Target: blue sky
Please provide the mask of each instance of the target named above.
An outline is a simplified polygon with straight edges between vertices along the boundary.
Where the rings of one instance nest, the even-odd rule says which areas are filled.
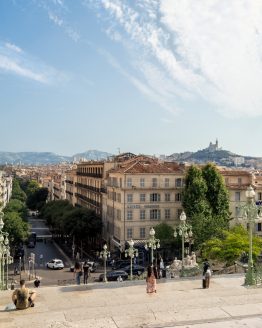
[[[262,156],[261,141],[262,89],[262,5],[261,1],[235,0],[204,0],[200,1],[186,0],[37,0],[2,0],[0,4],[0,112],[1,118],[0,151],[50,151],[65,155],[70,155],[90,149],[97,149],[114,153],[126,151],[149,154],[165,154],[202,149],[217,138],[223,148],[244,155]]]

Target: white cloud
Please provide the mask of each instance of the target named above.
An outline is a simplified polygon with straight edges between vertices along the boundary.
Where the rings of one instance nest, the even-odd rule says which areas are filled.
[[[133,2],[125,0],[94,0],[89,2],[94,5],[95,10],[106,13],[105,30],[113,33],[107,33],[115,40],[122,42],[129,52],[133,67],[137,67],[137,75],[143,74],[143,88],[136,84],[141,91],[145,86],[154,92],[158,90],[158,97],[154,100],[159,102],[161,106],[177,109],[180,103],[192,104],[193,100],[206,102],[210,108],[230,117],[245,116],[262,116],[262,2],[245,0],[204,0],[200,1],[184,0],[166,0],[162,1],[152,0],[137,0]]]
[[[22,49],[15,45],[7,42],[8,43],[5,43],[6,48],[8,48],[12,50],[18,52],[16,53],[21,53],[22,51]]]
[[[57,25],[61,27],[63,24],[63,20],[61,19],[56,15],[50,11],[48,13],[49,19],[55,23],[55,25]]]
[[[47,84],[52,84],[58,81],[60,82],[66,79],[65,75],[51,67],[44,64],[39,60],[33,58],[20,49],[19,47],[11,43],[0,43],[0,73],[11,73],[40,83]]]

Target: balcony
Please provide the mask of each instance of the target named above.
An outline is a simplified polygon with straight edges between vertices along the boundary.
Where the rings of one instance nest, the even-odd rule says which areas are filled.
[[[86,185],[79,183],[74,184],[77,185],[75,186],[81,188],[98,193],[99,193],[103,192],[101,190],[101,188],[97,188],[92,186]]]
[[[90,173],[77,172],[77,175],[80,176],[85,176],[89,177],[100,178],[100,180],[103,176],[102,174]]]
[[[97,207],[100,207],[101,205],[100,203],[81,194],[77,193],[75,194],[76,196],[77,197],[87,202],[88,203],[93,205]]]

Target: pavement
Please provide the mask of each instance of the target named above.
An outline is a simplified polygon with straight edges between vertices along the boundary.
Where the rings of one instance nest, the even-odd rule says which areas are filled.
[[[11,290],[0,292],[0,328],[17,328],[29,326],[36,328],[156,328],[178,327],[185,328],[211,328],[262,327],[262,288],[243,287],[244,275],[229,275],[219,277],[212,277],[210,289],[201,289],[201,280],[162,279],[157,286],[157,293],[147,295],[145,287],[145,281],[97,283],[91,283],[87,285],[74,286],[44,287],[38,289],[35,307],[20,311],[5,311],[6,306],[10,303]]]

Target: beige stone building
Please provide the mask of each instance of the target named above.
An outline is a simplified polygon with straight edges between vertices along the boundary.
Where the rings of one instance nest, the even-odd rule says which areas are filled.
[[[65,181],[65,190],[66,198],[74,207],[76,204],[76,197],[77,189],[76,185],[77,179],[77,170],[75,169],[73,169],[66,172],[65,173],[66,178]]]
[[[142,156],[137,156],[118,165],[116,168],[109,171],[105,182],[107,192],[103,196],[103,211],[102,215],[104,226],[104,239],[109,243],[111,248],[118,247],[123,247],[126,241],[132,239],[137,241],[148,239],[150,227],[164,222],[173,226],[178,222],[182,210],[181,199],[181,193],[183,188],[184,176],[184,167],[174,163],[165,163],[153,158]]]

